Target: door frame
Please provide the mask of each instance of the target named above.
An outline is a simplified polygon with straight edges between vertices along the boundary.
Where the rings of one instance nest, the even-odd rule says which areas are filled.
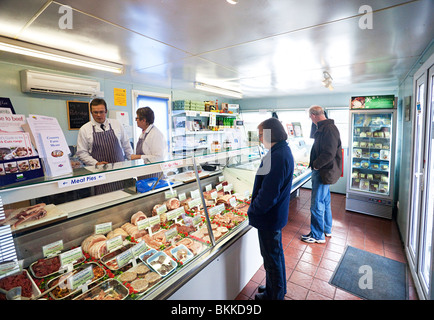
[[[429,77],[429,70],[434,64],[434,54],[432,54],[415,73],[413,77],[413,100],[412,105],[414,108],[412,120],[412,126],[413,128],[411,146],[412,153],[410,177],[410,191],[408,195],[407,226],[407,233],[405,245],[405,250],[409,267],[419,298],[424,299],[433,299],[434,290],[433,289],[433,272],[430,276],[430,287],[426,288],[419,276],[421,258],[420,254],[421,250],[421,244],[423,233],[425,205],[424,203],[427,178],[426,170],[425,169],[427,164],[425,161],[428,138],[424,136],[421,146],[422,150],[422,159],[420,160],[425,162],[424,166],[423,175],[419,180],[415,179],[414,170],[415,166],[414,155],[416,145],[415,140],[416,126],[417,100],[418,81],[422,78],[425,85],[424,95],[425,103],[423,112],[427,114],[432,111],[433,107],[430,100],[428,99],[432,84]],[[414,256],[409,246],[411,234],[413,205],[412,191],[413,191],[415,182],[423,181],[424,190],[422,193],[420,202],[421,202],[418,213],[419,217],[419,224],[417,227],[417,251]],[[430,117],[425,116],[423,120],[424,132],[428,127]],[[431,271],[433,266],[434,254],[434,250],[432,247],[431,252]]]

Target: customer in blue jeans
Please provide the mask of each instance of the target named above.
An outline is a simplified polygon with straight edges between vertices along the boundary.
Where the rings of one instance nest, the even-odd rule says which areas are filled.
[[[325,236],[331,236],[332,226],[332,217],[330,191],[330,185],[336,183],[341,175],[342,171],[342,147],[339,132],[332,119],[327,119],[325,115],[322,107],[314,105],[309,108],[309,117],[316,126],[316,131],[314,134],[314,143],[311,150],[309,167],[312,169],[311,184],[312,182],[311,203],[311,229],[309,234],[301,236],[301,240],[308,243],[325,243]]]
[[[254,296],[256,300],[283,300],[286,292],[286,280],[285,263],[282,244],[281,230],[286,225],[288,220],[290,196],[294,166],[294,160],[290,149],[286,141],[287,137],[286,131],[278,119],[271,118],[264,121],[258,126],[259,140],[269,150],[262,160],[255,177],[250,206],[248,210],[249,224],[258,229],[258,233],[260,249],[264,262],[264,268],[266,272],[266,286],[259,286],[259,293]]]

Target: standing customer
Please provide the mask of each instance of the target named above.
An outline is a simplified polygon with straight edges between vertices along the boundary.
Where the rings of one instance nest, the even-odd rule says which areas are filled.
[[[317,127],[314,137],[314,143],[311,150],[309,167],[312,169],[311,183],[312,181],[311,202],[311,229],[310,233],[301,237],[302,241],[310,243],[325,243],[325,236],[331,236],[332,220],[331,202],[329,185],[337,182],[342,172],[342,147],[339,132],[332,119],[326,119],[323,108],[317,105],[309,107],[309,115],[311,120]]]
[[[281,233],[282,228],[286,225],[288,220],[290,196],[294,167],[294,162],[292,153],[286,141],[287,137],[286,131],[278,119],[271,118],[262,122],[258,127],[259,139],[269,151],[264,157],[256,174],[250,206],[248,210],[249,224],[258,229],[259,243],[266,273],[266,286],[260,288],[263,292],[256,294],[254,299],[261,300],[283,300],[286,292],[286,275]]]

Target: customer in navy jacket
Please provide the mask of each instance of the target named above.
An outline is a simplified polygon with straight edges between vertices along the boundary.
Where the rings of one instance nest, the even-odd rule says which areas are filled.
[[[278,119],[272,117],[262,122],[258,127],[260,142],[269,150],[263,159],[256,175],[252,195],[251,203],[248,212],[249,224],[258,229],[259,243],[266,273],[266,285],[258,287],[260,293],[256,294],[255,299],[283,300],[286,292],[286,279],[284,255],[282,246],[281,229],[286,225],[288,220],[290,195],[294,168],[294,160],[290,149],[286,141],[287,135],[284,128]]]

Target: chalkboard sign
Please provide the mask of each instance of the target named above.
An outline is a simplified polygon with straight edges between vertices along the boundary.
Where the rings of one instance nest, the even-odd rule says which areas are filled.
[[[78,130],[86,123],[90,121],[90,113],[89,102],[77,101],[67,101],[68,119],[68,124],[69,130]]]

